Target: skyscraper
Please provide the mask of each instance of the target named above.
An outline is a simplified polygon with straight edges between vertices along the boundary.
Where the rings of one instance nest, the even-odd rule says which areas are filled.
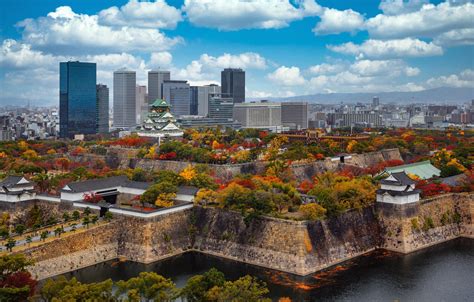
[[[114,72],[113,87],[114,94],[113,99],[114,112],[113,113],[113,126],[116,128],[123,128],[127,129],[135,127],[137,123],[136,122],[136,72],[122,69]]]
[[[153,103],[156,99],[161,99],[163,98],[162,93],[162,85],[164,81],[169,81],[170,79],[170,72],[168,71],[163,71],[159,70],[157,71],[149,71],[148,74],[148,94],[149,104]]]
[[[96,63],[88,63],[76,61],[74,62],[60,62],[60,137],[65,138],[73,138],[75,134],[93,134],[97,133],[97,124],[96,120],[97,116],[96,95]]]
[[[221,73],[221,90],[223,97],[230,97],[234,99],[234,103],[245,103],[245,73],[242,69],[226,68]]]
[[[380,105],[379,97],[375,96],[374,98],[373,96],[372,105],[374,107],[376,107]]]
[[[136,114],[137,124],[142,124],[146,114],[148,113],[149,103],[148,105],[147,94],[146,92],[148,87],[144,86],[137,85],[136,88]]]
[[[96,85],[97,105],[97,123],[98,133],[109,133],[109,89],[106,85],[102,84]]]
[[[162,98],[168,102],[171,106],[171,113],[178,117],[182,115],[191,115],[191,92],[189,84],[185,81],[178,81],[174,80],[172,81],[164,81],[162,85],[162,91],[163,93]]]
[[[282,102],[281,105],[281,117],[283,126],[288,126],[292,130],[308,129],[308,103],[304,102]]]

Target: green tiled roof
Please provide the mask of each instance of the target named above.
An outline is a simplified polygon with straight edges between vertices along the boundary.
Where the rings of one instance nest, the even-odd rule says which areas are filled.
[[[429,179],[435,176],[440,176],[440,170],[435,167],[428,161],[424,161],[416,163],[385,168],[384,172],[390,173],[395,173],[404,171],[407,174],[412,174],[416,175],[422,179]]]
[[[151,106],[154,107],[165,107],[167,108],[172,106],[170,105],[163,99],[156,99]]]

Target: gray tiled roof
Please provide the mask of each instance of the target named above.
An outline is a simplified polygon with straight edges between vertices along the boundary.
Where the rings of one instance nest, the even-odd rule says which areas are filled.
[[[405,186],[411,185],[417,183],[409,177],[404,171],[400,172],[397,172],[391,173],[391,177],[392,176],[397,180],[395,181],[384,179],[380,181],[381,184],[392,185],[407,185]]]
[[[188,195],[196,195],[196,194],[199,190],[199,188],[192,186],[179,186],[178,189],[177,194]]]
[[[77,182],[70,183],[67,185],[71,190],[73,192],[85,192],[92,191],[114,187],[120,187],[118,186],[127,187],[141,189],[146,190],[151,183],[145,182],[130,181],[127,176],[123,175],[121,176],[116,176],[104,178],[93,179]],[[63,189],[62,191],[71,192]]]
[[[2,187],[6,187],[8,188],[13,187],[18,184],[18,182],[24,177],[22,176],[15,176],[11,175],[9,176],[8,176],[0,182],[0,186]],[[29,182],[29,186],[30,185],[33,183]]]

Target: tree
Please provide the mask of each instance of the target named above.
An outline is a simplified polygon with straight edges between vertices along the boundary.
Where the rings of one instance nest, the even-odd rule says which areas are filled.
[[[22,235],[26,229],[26,228],[23,224],[19,224],[15,226],[15,231],[18,235]]]
[[[73,232],[76,231],[77,227],[77,225],[78,224],[74,223],[71,225],[71,229]]]
[[[176,197],[176,193],[160,193],[155,201],[155,206],[159,207],[160,208],[166,207],[170,207],[174,205],[174,200]]]
[[[13,254],[9,255],[0,256],[0,301],[9,301],[13,302],[20,301],[26,301],[28,297],[34,294],[37,282],[26,269],[26,268],[34,263],[30,260],[29,260],[22,254]]]
[[[221,286],[225,283],[225,278],[223,273],[214,268],[213,268],[206,272],[202,275],[198,275],[194,276],[187,280],[186,286],[181,289],[180,296],[184,298],[189,302],[202,302],[211,301],[207,297],[207,292],[212,288],[216,286]]]
[[[98,221],[98,216],[96,215],[92,215],[91,218],[91,222],[92,224],[96,224]]]
[[[112,291],[113,282],[109,279],[102,282],[86,284],[81,283],[74,278],[67,280],[64,276],[60,276],[59,278],[47,280],[41,289],[40,294],[41,298],[45,301],[118,301],[114,297]]]
[[[54,230],[55,236],[56,236],[60,237],[63,232],[64,232],[62,228],[60,227],[59,227]]]
[[[187,182],[189,183],[197,174],[196,171],[192,165],[188,165],[186,168],[181,171],[179,175]]]
[[[109,211],[107,211],[104,215],[104,219],[109,222],[110,221],[112,220],[113,216],[113,214]]]
[[[79,211],[75,210],[73,213],[72,218],[73,216],[73,220],[78,220],[80,219],[80,215]]]
[[[207,294],[207,299],[211,301],[237,301],[241,302],[248,301],[252,301],[269,302],[272,300],[264,297],[269,293],[269,291],[265,283],[260,281],[254,277],[248,275],[243,277],[242,277],[235,281],[227,281],[221,286],[216,286],[209,290]]]
[[[12,252],[13,246],[14,248],[16,244],[16,240],[10,237],[11,238],[8,238],[6,245],[5,243],[5,247],[6,247],[8,251]]]
[[[82,224],[86,226],[87,229],[88,227],[88,226],[90,223],[91,222],[89,216],[85,216],[84,218],[83,216]]]
[[[67,223],[71,218],[72,217],[68,214],[70,213],[64,212],[66,213],[63,213],[62,217],[64,222]]]
[[[174,301],[177,295],[177,291],[174,283],[169,279],[164,278],[164,277],[153,272],[141,272],[138,277],[132,278],[126,281],[117,281],[117,295],[126,295],[132,301],[140,301],[144,299],[146,301],[160,301],[165,302],[170,301]]]
[[[28,247],[30,245],[32,241],[32,238],[29,234],[26,238],[26,243],[27,241]]]
[[[320,220],[324,218],[327,211],[327,210],[318,204],[316,203],[311,203],[303,205],[300,206],[300,210],[304,216],[306,220]]]
[[[49,235],[49,231],[46,231],[46,230],[42,232],[40,236],[40,237],[44,242],[46,239]]]
[[[140,202],[143,204],[155,204],[155,203],[157,199],[160,194],[167,193],[167,194],[172,193],[176,194],[177,190],[177,187],[171,183],[166,181],[150,186],[140,197]]]
[[[87,216],[91,214],[91,209],[88,207],[86,207],[83,214]]]

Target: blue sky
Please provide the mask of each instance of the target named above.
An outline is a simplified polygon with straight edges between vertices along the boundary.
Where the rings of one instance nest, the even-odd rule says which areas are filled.
[[[0,55],[0,104],[24,104],[53,105],[58,103],[58,62],[71,59],[97,62],[98,80],[111,86],[113,71],[123,67],[136,70],[138,82],[146,85],[146,71],[158,67],[171,70],[172,78],[188,80],[193,84],[219,83],[221,69],[225,67],[241,67],[247,71],[247,97],[285,96],[315,93],[350,92],[412,91],[442,86],[459,87],[474,87],[474,4],[470,1],[458,0],[440,1],[414,0],[351,1],[341,0],[326,1],[304,0],[227,0],[145,1],[71,0],[67,1],[45,0],[1,0],[0,5],[0,36],[2,48]]]

